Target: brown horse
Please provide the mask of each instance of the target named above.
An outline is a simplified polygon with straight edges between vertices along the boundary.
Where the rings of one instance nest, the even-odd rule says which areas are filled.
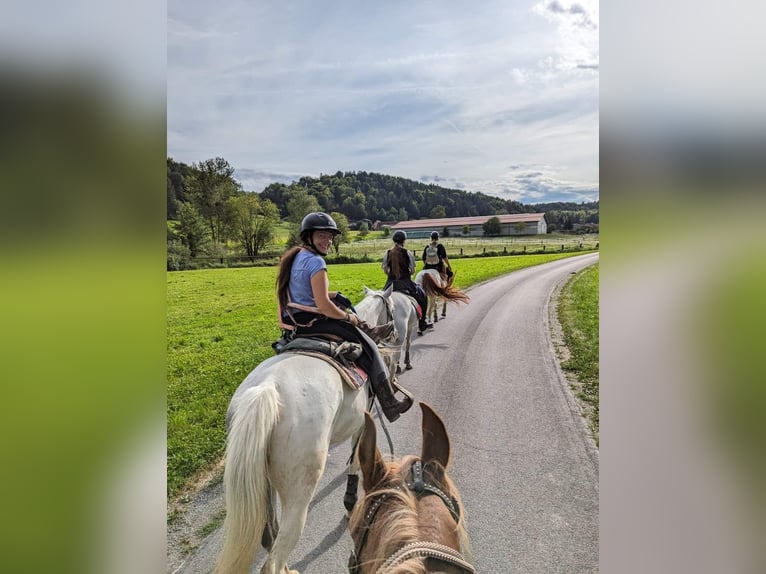
[[[385,463],[376,446],[376,427],[369,414],[365,412],[365,426],[358,448],[359,461],[362,472],[365,497],[356,507],[350,518],[349,527],[354,546],[349,562],[350,574],[418,574],[431,573],[454,574],[474,574],[475,570],[463,555],[468,552],[468,538],[465,528],[460,495],[446,472],[450,454],[449,440],[442,420],[427,404],[420,402],[422,413],[422,451],[420,457],[406,456],[399,462]]]

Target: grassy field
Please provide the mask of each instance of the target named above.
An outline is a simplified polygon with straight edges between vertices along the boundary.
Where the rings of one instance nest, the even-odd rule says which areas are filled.
[[[245,268],[172,272],[167,275],[167,388],[168,493],[171,497],[179,492],[191,477],[215,463],[223,453],[225,442],[224,416],[232,393],[247,374],[260,362],[273,355],[270,344],[279,337],[274,290],[276,267],[249,267]],[[465,259],[454,265],[457,276],[456,285],[463,288],[508,272],[577,254],[572,252],[552,254]],[[328,269],[332,289],[343,291],[354,303],[362,299],[364,285],[378,289],[385,281],[378,262],[343,265],[330,265]]]
[[[576,275],[566,284],[559,299],[558,314],[564,333],[565,343],[571,354],[568,360],[562,362],[562,369],[573,372],[580,383],[576,391],[579,398],[593,409],[589,422],[598,443],[599,417],[599,266],[595,265],[585,269]]]

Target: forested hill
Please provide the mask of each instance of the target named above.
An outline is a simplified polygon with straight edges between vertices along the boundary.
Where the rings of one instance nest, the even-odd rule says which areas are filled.
[[[598,223],[599,202],[579,203],[546,203],[526,205],[517,201],[504,199],[482,193],[451,189],[394,176],[364,172],[339,172],[332,175],[321,175],[317,178],[304,177],[288,185],[277,183],[270,185],[259,193],[260,197],[275,203],[282,217],[288,216],[288,202],[293,198],[307,194],[316,198],[322,211],[343,213],[351,221],[366,219],[373,221],[400,221],[412,219],[545,212],[549,225],[559,223],[564,214],[574,223]],[[168,218],[173,219],[179,205],[187,200],[190,180],[201,176],[199,169],[212,166],[211,160],[205,165],[187,165],[168,158]],[[226,168],[222,174],[224,180],[229,178],[237,193],[244,193],[241,186],[231,176],[233,169],[224,160],[217,158]]]

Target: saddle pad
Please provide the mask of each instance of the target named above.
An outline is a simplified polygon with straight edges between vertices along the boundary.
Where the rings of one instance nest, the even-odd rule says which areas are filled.
[[[284,353],[304,355],[320,359],[328,363],[336,369],[345,383],[353,390],[357,390],[363,386],[367,379],[367,373],[357,366],[352,369],[346,367],[329,356],[321,352],[315,351],[297,349],[285,350]]]
[[[423,309],[422,311],[421,307],[416,299],[410,295],[406,295],[412,304],[414,306],[419,320],[421,319],[423,314]]]

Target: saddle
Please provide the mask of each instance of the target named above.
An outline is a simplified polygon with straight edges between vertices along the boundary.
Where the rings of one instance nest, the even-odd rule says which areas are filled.
[[[342,380],[353,390],[361,388],[368,378],[367,373],[355,364],[362,352],[362,348],[360,344],[348,341],[343,341],[334,335],[327,334],[323,336],[304,336],[296,337],[289,341],[283,337],[273,343],[272,347],[277,354],[289,353],[298,354],[314,357],[322,360],[333,366],[340,375]]]

